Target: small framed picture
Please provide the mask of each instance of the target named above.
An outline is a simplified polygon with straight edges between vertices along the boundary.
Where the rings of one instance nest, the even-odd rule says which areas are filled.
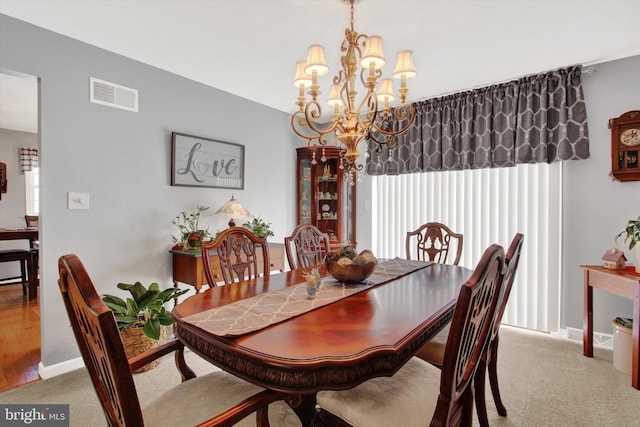
[[[171,186],[189,186],[234,189],[244,189],[244,145],[220,141],[181,133],[172,132]]]

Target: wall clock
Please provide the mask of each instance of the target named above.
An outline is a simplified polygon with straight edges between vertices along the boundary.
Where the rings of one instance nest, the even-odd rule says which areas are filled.
[[[621,181],[636,181],[640,180],[640,110],[635,110],[624,113],[619,118],[613,118],[609,120],[609,127],[611,130],[611,151],[612,167],[610,175],[615,179]]]

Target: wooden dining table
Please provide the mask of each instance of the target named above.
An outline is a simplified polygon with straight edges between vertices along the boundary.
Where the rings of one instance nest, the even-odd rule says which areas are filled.
[[[39,240],[39,231],[37,227],[16,227],[12,228],[8,227],[0,227],[0,240],[28,240],[30,248],[33,248],[34,242]],[[28,273],[29,286],[28,299],[30,300],[35,299],[37,295],[38,279],[38,255],[37,251],[32,251],[33,260],[32,265],[32,269]]]
[[[293,407],[304,425],[310,424],[315,412],[315,393],[321,390],[351,388],[370,378],[392,375],[451,320],[460,287],[471,275],[471,270],[459,266],[425,263],[421,268],[324,305],[246,333],[226,335],[213,332],[202,324],[207,321],[214,322],[233,313],[233,307],[244,302],[250,307],[257,299],[292,290],[287,288],[304,284],[309,268],[294,270],[261,278],[215,287],[188,298],[174,307],[172,313],[175,320],[175,335],[191,350],[225,371],[265,388],[288,393],[296,397]],[[318,296],[339,285],[321,265],[319,271],[323,279]],[[281,314],[285,306],[269,306],[267,301],[261,312]],[[303,303],[306,295],[297,297],[287,296],[288,302]],[[245,314],[237,319],[251,318],[252,314]]]

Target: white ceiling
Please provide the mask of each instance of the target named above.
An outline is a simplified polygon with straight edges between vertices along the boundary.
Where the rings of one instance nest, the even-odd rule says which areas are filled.
[[[296,61],[306,59],[307,46],[315,43],[324,45],[331,73],[321,80],[325,94],[339,63],[339,47],[349,22],[349,7],[341,0],[74,0],[1,0],[0,7],[2,13],[286,112],[294,112],[297,90],[291,85]],[[382,36],[388,63],[383,73],[388,76],[395,65],[395,52],[404,49],[412,49],[419,76],[409,81],[409,101],[423,99],[575,64],[592,64],[640,54],[640,0],[361,0],[355,6],[355,31]],[[0,80],[3,100],[9,96],[7,86]]]

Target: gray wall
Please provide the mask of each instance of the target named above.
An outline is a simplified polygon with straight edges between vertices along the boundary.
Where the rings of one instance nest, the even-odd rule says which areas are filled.
[[[172,285],[169,251],[174,230],[171,220],[182,210],[191,210],[200,203],[212,208],[201,222],[211,225],[211,231],[224,228],[228,219],[219,220],[210,214],[233,195],[252,212],[273,224],[274,241],[282,241],[295,224],[294,144],[299,144],[291,132],[287,114],[8,17],[0,14],[0,69],[36,76],[40,79],[40,143],[42,184],[41,227],[41,286],[42,364],[48,366],[79,356],[57,287],[57,260],[60,255],[74,252],[82,259],[100,293],[112,292],[117,282],[156,281],[166,287]],[[246,145],[245,189],[241,191],[208,188],[174,187],[170,185],[170,137],[172,130]],[[139,90],[140,110],[136,113],[89,103],[89,80],[91,76]],[[90,210],[67,210],[67,192],[85,192],[90,194]]]
[[[597,65],[594,73],[582,77],[588,117],[591,159],[584,161],[566,162],[564,172],[564,196],[563,216],[564,258],[561,326],[582,329],[583,309],[583,276],[579,264],[601,264],[601,258],[607,249],[617,247],[625,251],[630,262],[635,262],[634,254],[621,244],[616,245],[614,238],[624,227],[629,219],[636,218],[640,215],[640,182],[614,182],[608,175],[611,169],[609,120],[631,110],[640,110],[640,55]],[[594,294],[594,330],[612,334],[611,320],[617,316],[632,317],[632,301],[595,289]]]

